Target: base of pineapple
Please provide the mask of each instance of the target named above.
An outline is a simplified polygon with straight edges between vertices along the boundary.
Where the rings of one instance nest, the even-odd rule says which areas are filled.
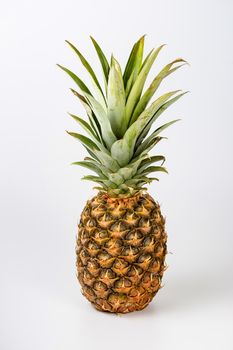
[[[106,300],[96,300],[95,303],[92,303],[93,307],[97,310],[101,312],[105,312],[119,314],[123,314],[132,312],[136,311],[140,311],[146,308],[152,300],[156,294],[157,292],[153,294],[145,292],[143,296],[141,294],[139,297],[139,302],[134,301],[130,300],[130,296],[125,297],[125,295],[122,299],[121,296],[115,296],[112,298],[116,299],[114,300],[119,299],[119,305],[116,301],[115,307],[113,309],[111,306]],[[85,292],[82,291],[83,295],[86,296]],[[116,305],[117,307],[117,312],[116,309]],[[110,299],[111,301],[111,296]]]
[[[77,239],[77,268],[78,278],[82,288],[83,295],[100,311],[116,313],[125,313],[142,310],[149,304],[161,286],[161,281],[165,267],[165,261],[167,236],[165,230],[165,220],[161,214],[160,207],[148,193],[140,192],[132,198],[111,198],[101,192],[96,196],[88,201],[81,215]]]

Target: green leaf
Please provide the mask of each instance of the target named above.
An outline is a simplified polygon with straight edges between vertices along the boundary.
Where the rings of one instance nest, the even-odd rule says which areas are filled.
[[[97,160],[94,159],[89,157],[85,157],[84,160],[92,164],[99,169],[103,173],[105,177],[108,177],[110,170],[103,165],[98,158]]]
[[[116,160],[121,167],[123,167],[128,164],[130,160],[132,155],[131,154],[132,142],[130,143],[129,144],[127,139],[126,141],[123,137],[123,139],[117,141],[112,145],[111,152],[112,158]]]
[[[122,185],[120,184],[124,183],[124,179],[120,174],[116,172],[117,173],[109,173],[109,180],[117,185]]]
[[[99,150],[98,146],[90,139],[87,137],[81,134],[79,134],[72,132],[67,131],[68,134],[77,139],[85,146],[91,151],[93,152],[97,150]]]
[[[120,168],[118,171],[118,175],[119,173],[125,180],[130,179],[137,173],[137,170],[140,164],[144,158],[143,157],[131,163],[129,163],[127,167]]]
[[[137,117],[141,114],[156,91],[161,83],[163,79],[175,71],[179,68],[183,66],[183,64],[176,67],[172,69],[170,69],[173,65],[179,62],[187,62],[180,58],[173,61],[164,67],[158,74],[152,82],[139,101],[133,113],[132,118],[132,122],[137,119]]]
[[[142,129],[140,134],[137,140],[136,144],[136,148],[141,144],[143,140],[147,135],[151,127],[155,120],[157,120],[160,115],[170,106],[178,100],[184,95],[188,92],[183,92],[185,93],[181,93],[168,101],[162,104],[160,107],[149,121],[146,126]]]
[[[167,138],[158,136],[154,139],[153,139],[146,149],[144,149],[144,150],[141,154],[137,155],[136,154],[138,152],[135,152],[135,157],[134,159],[138,159],[139,158],[143,155],[148,155],[146,156],[150,157],[149,154],[150,150],[154,148],[161,140],[165,139]]]
[[[58,64],[57,65],[57,66],[67,73],[79,87],[82,91],[91,95],[91,92],[90,91],[83,81],[75,74],[71,71],[65,67]]]
[[[81,62],[86,69],[87,71],[90,75],[93,81],[95,90],[98,98],[103,107],[106,107],[106,102],[104,94],[93,69],[92,68],[89,63],[77,48],[71,43],[67,40],[65,40],[68,45],[72,48],[79,58]]]
[[[139,174],[147,167],[151,164],[161,161],[162,163],[162,165],[165,161],[165,157],[161,155],[156,155],[158,156],[153,156],[149,157],[149,156],[141,162],[141,163],[137,172]]]
[[[87,175],[83,177],[82,180],[86,180],[95,182],[101,184],[107,191],[108,187],[104,184],[104,180],[106,180],[97,176],[89,175]]]
[[[168,173],[167,169],[165,167],[159,166],[150,166],[146,168],[142,171],[138,172],[138,175],[134,176],[136,177],[134,178],[141,177],[141,175],[148,175],[149,173],[156,172],[163,172]]]
[[[101,127],[101,131],[102,137],[104,141],[108,148],[109,149],[110,149],[112,145],[117,139],[112,130],[110,122],[105,111],[99,102],[95,100],[92,96],[91,96],[87,94],[85,95],[88,101],[90,106],[94,113]]]
[[[105,187],[96,186],[92,188],[95,189],[99,191],[106,191],[106,187],[104,188]]]
[[[87,60],[85,58],[81,53],[72,43],[67,40],[66,41],[68,44],[74,51],[78,56],[83,65],[86,69],[101,92],[103,94],[101,87],[96,76],[94,71]]]
[[[123,75],[124,85],[126,89],[127,95],[136,79],[140,70],[142,63],[144,47],[144,43],[145,35],[144,35],[135,43],[132,49],[128,60],[126,65],[125,70]]]
[[[148,180],[147,184],[148,183],[150,183],[155,180],[155,181],[159,181],[159,179],[155,177],[149,177]]]
[[[105,178],[104,174],[102,172],[98,167],[99,166],[97,166],[91,162],[85,161],[80,161],[72,163],[72,165],[78,165],[89,169],[93,171],[99,175],[100,177]]]
[[[153,141],[160,133],[171,125],[177,122],[178,121],[180,121],[180,119],[176,119],[176,120],[171,121],[161,126],[154,131],[144,142],[140,144],[136,150],[135,155],[137,155],[141,153],[150,146]]]
[[[119,165],[118,164],[107,152],[103,152],[103,150],[99,150],[98,146],[92,140],[88,138],[83,135],[67,131],[67,133],[80,141],[84,146],[87,150],[90,155],[94,158],[101,162],[102,165],[109,170],[113,172],[117,171],[119,169]]]
[[[85,97],[78,93],[75,89],[71,88],[70,87],[71,92],[77,97],[78,97],[82,104],[87,104],[87,102],[85,98]]]
[[[105,79],[105,82],[107,86],[109,71],[110,69],[109,64],[106,58],[106,57],[103,52],[99,45],[94,38],[90,36],[91,39],[96,51],[100,61],[102,68]]]
[[[130,167],[122,167],[124,168],[120,168],[118,171],[118,174],[122,176],[124,180],[126,180],[132,178],[135,174],[137,172],[134,172],[134,169]]]
[[[112,145],[111,152],[112,157],[122,166],[124,166],[129,162],[133,155],[134,151],[135,144],[139,135],[144,128],[150,121],[158,110],[163,104],[166,101],[178,91],[174,91],[165,94],[158,98],[149,108],[144,111],[141,115],[129,128],[126,132],[122,139],[117,141]]]
[[[69,113],[68,114],[80,125],[81,125],[84,130],[89,134],[96,139],[96,135],[93,129],[92,128],[86,121],[79,117],[73,114]]]
[[[111,189],[115,189],[119,186],[113,182],[109,180],[105,180],[104,183],[108,189],[108,191],[111,187]]]
[[[141,71],[144,67],[148,60],[151,56],[151,55],[155,49],[152,49],[147,55],[143,62],[143,63],[140,70]],[[166,44],[162,45],[165,46],[165,45]]]
[[[98,148],[103,152],[109,153],[109,152],[105,147],[98,139],[92,129],[89,124],[82,119],[74,115],[70,114],[69,114],[72,118],[80,124],[88,133],[91,137]]]
[[[126,100],[127,100],[129,94],[133,83],[134,78],[134,74],[131,74],[130,78],[128,79],[127,84],[125,88],[125,92]]]
[[[130,179],[132,180],[127,180],[125,183],[125,185],[135,187],[137,187],[138,184],[142,182],[142,179]],[[144,183],[146,183],[145,181]]]
[[[89,151],[89,150],[86,146],[86,148],[89,152],[90,153],[92,158],[88,157],[85,157],[85,161],[86,160],[91,163],[98,167],[107,178],[109,176],[107,175],[111,172],[116,172],[118,171],[120,167],[119,166],[115,160],[111,158],[111,156],[107,154],[100,151]]]
[[[78,97],[85,109],[89,119],[91,125],[93,129],[98,137],[99,141],[101,140],[104,145],[104,142],[102,138],[101,130],[100,125],[97,119],[89,105],[88,102],[84,96],[83,96],[73,89],[71,89],[71,90],[76,97]]]
[[[109,155],[100,151],[95,151],[95,154],[103,166],[104,166],[109,170],[112,172],[117,172],[120,167],[116,160],[115,160]]]
[[[140,183],[141,186],[147,183],[151,183],[153,179],[154,180],[160,181],[158,180],[160,179],[154,178],[149,178],[145,176],[142,176],[139,178],[134,177],[134,178],[125,182],[126,185],[131,186],[135,185],[137,188]]]
[[[124,85],[122,77],[121,69],[119,63],[112,57],[110,70],[109,75],[107,94],[108,98],[108,106],[107,115],[114,133],[118,138],[122,137],[127,127],[125,116],[125,96]]]
[[[95,154],[93,150],[92,152],[88,147],[84,146],[86,150],[92,158],[96,159],[98,162],[99,160]]]
[[[90,157],[86,157],[83,159],[90,162],[94,162],[92,163],[95,164],[97,163],[96,160]]]
[[[146,79],[151,67],[163,46],[163,45],[157,49],[152,51],[145,64],[140,71],[139,75],[138,75],[134,84],[129,94],[128,99],[126,105],[126,115],[127,123],[128,123],[132,124],[131,120],[130,122],[131,116],[135,106],[140,98]]]

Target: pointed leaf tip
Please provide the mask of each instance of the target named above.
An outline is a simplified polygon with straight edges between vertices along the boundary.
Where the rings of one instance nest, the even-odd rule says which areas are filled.
[[[97,54],[102,67],[103,72],[105,80],[105,83],[107,87],[108,76],[110,68],[109,65],[108,61],[106,57],[101,48],[95,39],[91,36],[90,37],[90,38],[93,44]]]

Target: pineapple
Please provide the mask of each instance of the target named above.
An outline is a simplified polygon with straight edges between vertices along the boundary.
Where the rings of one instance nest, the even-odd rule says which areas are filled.
[[[75,46],[67,41],[68,45],[72,48],[89,74],[93,82],[93,91],[91,92],[85,83],[75,74],[63,66],[57,65],[68,74],[78,86],[78,91],[71,89],[72,93],[82,102],[87,114],[87,121],[73,114],[69,114],[85,131],[88,136],[73,132],[67,132],[83,144],[89,155],[82,161],[72,163],[87,168],[97,175],[85,175],[82,179],[96,182],[97,195],[87,202],[83,210],[78,228],[76,252],[77,256],[77,275],[84,295],[98,310],[116,313],[125,313],[144,309],[151,301],[160,288],[165,265],[167,235],[165,229],[165,221],[161,213],[159,204],[149,195],[145,186],[158,178],[150,175],[151,173],[168,172],[164,166],[165,157],[161,155],[151,155],[150,152],[163,138],[160,133],[179,119],[173,120],[151,130],[160,115],[171,105],[185,94],[179,90],[168,92],[149,103],[164,78],[171,74],[187,62],[179,58],[166,65],[156,76],[146,90],[144,87],[147,76],[163,45],[153,50],[143,60],[144,35],[134,44],[123,72],[120,65],[113,55],[109,63],[98,43],[91,37],[92,42],[102,67],[105,89],[103,89],[89,63]]]

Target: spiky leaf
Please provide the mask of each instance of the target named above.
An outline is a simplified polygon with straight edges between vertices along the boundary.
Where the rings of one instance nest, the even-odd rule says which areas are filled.
[[[166,101],[178,91],[172,91],[174,92],[167,93],[163,95],[154,102],[148,109],[144,111],[138,119],[129,128],[122,139],[117,141],[112,145],[111,152],[112,157],[117,160],[118,163],[122,166],[126,165],[130,160],[132,158],[136,141],[142,130],[150,121],[158,110],[163,104]]]
[[[57,66],[67,73],[79,87],[81,90],[82,91],[83,91],[91,95],[91,92],[90,91],[83,81],[74,73],[65,67],[59,64],[57,64]]]
[[[146,159],[143,160],[140,164],[138,171],[138,173],[142,172],[146,167],[154,163],[159,162],[161,161],[162,163],[161,164],[162,166],[165,161],[165,157],[161,155],[158,155],[154,156],[147,156]]]
[[[93,171],[100,176],[100,177],[105,178],[105,176],[100,169],[99,166],[96,165],[91,162],[85,161],[79,161],[77,162],[73,162],[72,165],[78,165],[83,167],[88,168],[88,169]]]
[[[163,172],[168,173],[167,169],[165,167],[159,166],[150,166],[148,167],[143,170],[139,171],[137,176],[135,176],[135,178],[143,176],[153,172]]]
[[[105,82],[107,86],[109,71],[110,69],[109,64],[101,48],[94,38],[91,35],[90,37],[91,39],[98,56],[102,67],[103,73],[105,78]]]
[[[136,147],[141,144],[144,139],[147,135],[152,125],[165,110],[174,103],[187,93],[188,92],[184,92],[179,94],[168,101],[162,104],[155,114],[154,113],[153,118],[151,118],[147,124],[141,131],[136,143]]]
[[[108,100],[108,104],[107,115],[114,133],[119,138],[123,136],[126,129],[127,129],[127,125],[125,117],[125,93],[123,80],[120,66],[118,62],[112,57],[110,70],[109,75],[107,95]]]
[[[92,128],[86,121],[79,117],[73,114],[69,113],[68,114],[80,125],[81,125],[84,130],[89,134],[96,139],[97,137],[94,130]]]
[[[164,67],[158,74],[152,82],[139,101],[133,113],[131,122],[132,122],[137,119],[137,118],[142,112],[146,107],[148,103],[156,91],[163,80],[165,78],[169,75],[174,72],[178,69],[183,66],[183,64],[176,67],[172,69],[171,68],[173,65],[179,62],[186,62],[182,59],[180,58],[173,61]]]
[[[163,45],[157,49],[152,51],[145,64],[142,68],[138,76],[137,77],[135,82],[129,94],[126,105],[126,119],[129,124],[130,120],[133,110],[139,99],[141,95],[146,79],[151,67],[163,46]]]
[[[108,187],[105,183],[105,179],[103,178],[101,178],[97,176],[89,175],[87,175],[83,177],[82,180],[86,180],[95,182],[101,184],[103,187],[103,189],[104,187],[107,191]]]
[[[100,103],[97,101],[91,96],[87,94],[86,93],[86,97],[101,127],[102,136],[104,141],[109,149],[110,149],[112,145],[117,139],[112,130],[111,125],[106,113]]]
[[[132,49],[128,60],[125,69],[123,77],[125,89],[126,89],[126,96],[128,96],[132,86],[134,83],[138,75],[141,68],[143,56],[144,46],[144,41],[145,35],[144,35],[135,43]]]
[[[91,109],[86,98],[73,89],[71,89],[71,90],[75,96],[79,98],[80,102],[81,102],[85,109],[91,125],[93,129],[98,137],[99,141],[103,141],[102,136],[101,128],[97,118]]]
[[[72,43],[67,40],[66,41],[71,48],[72,48],[79,58],[81,62],[86,69],[90,75],[93,81],[99,98],[102,103],[103,107],[104,106],[106,105],[106,101],[101,87],[97,78],[92,68],[89,63],[81,53]]]
[[[171,121],[161,126],[154,131],[144,142],[139,145],[136,149],[135,155],[139,155],[140,154],[152,144],[153,140],[157,138],[157,137],[160,133],[171,125],[179,121],[180,121],[180,119],[176,119],[176,120]]]
[[[67,131],[68,134],[73,137],[77,139],[85,146],[91,151],[93,152],[97,150],[99,150],[99,149],[95,142],[90,139],[87,137],[81,134],[76,133]]]

